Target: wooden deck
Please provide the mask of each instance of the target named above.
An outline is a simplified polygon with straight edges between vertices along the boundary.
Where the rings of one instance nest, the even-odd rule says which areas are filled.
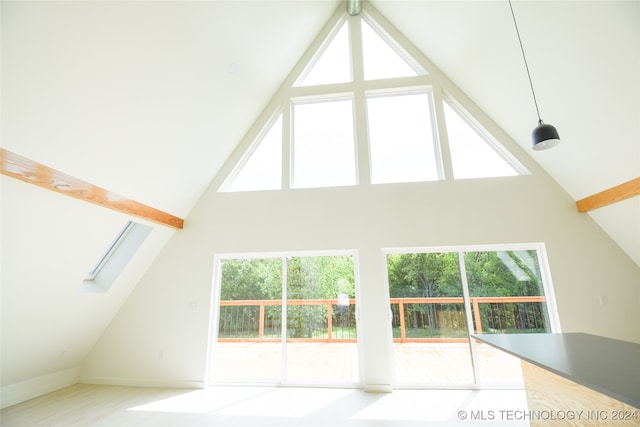
[[[282,347],[281,343],[265,342],[218,342],[216,345],[213,372],[214,381],[222,383],[247,382],[256,382],[327,383],[333,385],[355,384],[359,382],[359,363],[356,343],[321,343],[317,342],[303,343],[297,342],[287,343],[286,366],[287,375],[285,380],[281,378],[282,363],[281,353]],[[461,385],[474,383],[474,379],[469,347],[468,343],[394,343],[395,386]],[[523,381],[520,360],[485,344],[477,344],[477,358],[480,382],[488,384],[506,384],[521,385]]]

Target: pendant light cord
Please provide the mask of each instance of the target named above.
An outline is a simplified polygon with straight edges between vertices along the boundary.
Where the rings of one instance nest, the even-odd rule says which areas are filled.
[[[511,12],[519,43],[523,57],[525,66],[527,73],[531,89],[536,110],[538,118],[538,123],[542,125],[542,121],[540,117],[539,109],[529,69],[527,61],[521,38],[513,9],[511,0],[508,0]]]

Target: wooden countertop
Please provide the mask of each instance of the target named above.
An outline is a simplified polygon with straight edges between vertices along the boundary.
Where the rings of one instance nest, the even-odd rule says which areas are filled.
[[[522,359],[537,366],[635,407],[640,408],[640,344],[583,333],[532,333],[530,334],[476,334],[472,337]]]

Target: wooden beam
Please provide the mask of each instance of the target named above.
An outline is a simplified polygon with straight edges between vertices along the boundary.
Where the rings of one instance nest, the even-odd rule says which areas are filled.
[[[578,211],[582,213],[608,205],[634,196],[640,195],[640,176],[627,182],[600,192],[578,201],[576,203]]]
[[[184,220],[180,218],[111,192],[26,158],[4,149],[0,149],[0,157],[1,173],[28,183],[72,197],[120,212],[147,220],[176,229],[183,229]]]

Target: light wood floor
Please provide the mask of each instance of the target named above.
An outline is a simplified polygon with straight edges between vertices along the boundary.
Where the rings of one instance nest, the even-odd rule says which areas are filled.
[[[58,427],[231,426],[394,426],[505,425],[494,420],[498,410],[527,410],[526,396],[522,388],[509,390],[397,390],[389,394],[372,394],[353,388],[316,388],[219,386],[198,390],[144,388],[78,384],[0,411],[0,426],[5,427]],[[449,385],[464,382],[472,383],[468,344],[394,344],[397,383],[411,387],[427,384]],[[322,384],[325,379],[330,383],[358,383],[358,358],[355,344],[342,343],[333,345],[321,344],[290,345],[287,350],[289,378]],[[244,375],[248,378],[277,379],[281,368],[279,345],[249,343],[228,345],[218,349],[222,357],[217,365],[225,367],[217,373],[229,379]],[[497,384],[522,382],[520,361],[488,346],[479,346],[478,351],[478,365],[486,380]],[[458,419],[459,410],[470,416],[473,410],[476,419]],[[509,426],[529,424],[508,422]],[[493,420],[484,420],[490,416],[493,409]]]
[[[395,386],[448,385],[473,384],[474,378],[469,343],[395,343],[394,348]],[[315,384],[347,385],[359,383],[359,363],[356,343],[287,343],[286,382],[299,382]],[[232,342],[234,343],[217,343],[215,351],[216,357],[213,363],[213,377],[216,383],[257,382],[263,381],[280,382],[282,367],[282,345],[278,343]],[[522,386],[523,380],[520,360],[484,343],[477,345],[477,363],[480,376],[479,381],[491,384],[509,384]]]
[[[5,427],[130,427],[257,426],[325,426],[329,427],[352,426],[358,427],[405,426],[425,427],[434,426],[527,426],[527,422],[502,423],[496,417],[500,410],[527,410],[524,390],[397,390],[392,393],[374,394],[352,389],[272,387],[216,387],[196,390],[87,385],[78,384],[0,411],[0,426]],[[491,410],[495,419],[488,420]]]

